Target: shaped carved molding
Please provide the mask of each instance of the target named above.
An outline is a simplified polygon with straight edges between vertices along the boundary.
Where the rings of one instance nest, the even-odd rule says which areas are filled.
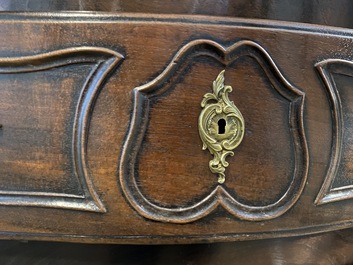
[[[181,223],[186,223],[194,221],[208,215],[220,205],[234,216],[240,219],[251,221],[268,220],[281,216],[293,206],[300,196],[306,183],[308,168],[308,150],[303,125],[304,93],[295,87],[285,78],[267,51],[257,43],[249,40],[239,41],[228,47],[222,45],[214,41],[205,39],[200,39],[189,42],[179,50],[164,71],[152,81],[134,89],[133,108],[131,123],[122,152],[120,166],[120,183],[127,200],[138,213],[149,219],[166,222]],[[246,204],[233,197],[227,187],[227,183],[217,186],[204,198],[190,206],[168,207],[155,204],[145,196],[136,181],[136,165],[139,151],[143,145],[143,140],[149,125],[150,99],[159,97],[166,92],[165,84],[177,71],[183,64],[189,63],[199,55],[211,57],[226,67],[236,60],[243,56],[250,56],[258,63],[267,75],[271,75],[281,86],[272,85],[271,88],[281,97],[287,100],[289,109],[288,118],[288,132],[293,143],[294,171],[289,185],[278,200],[271,204],[259,206]],[[241,49],[241,55],[238,54]]]
[[[12,57],[8,57],[0,58],[0,74],[17,74],[59,69],[60,67],[77,65],[79,64],[92,65],[91,71],[85,80],[83,87],[81,89],[74,116],[73,128],[71,129],[72,135],[67,135],[68,139],[72,138],[71,145],[72,162],[74,170],[72,178],[76,178],[79,184],[80,194],[57,193],[53,192],[23,191],[8,191],[0,190],[0,205],[35,206],[61,208],[99,212],[106,212],[105,208],[94,189],[90,175],[87,169],[87,163],[86,159],[88,132],[90,125],[91,115],[97,98],[109,74],[116,68],[123,58],[121,54],[108,49],[95,47],[74,47],[36,55],[10,58]]]
[[[349,124],[345,120],[344,116],[350,116],[350,110],[343,111],[343,105],[350,99],[341,97],[342,89],[339,84],[336,83],[334,74],[353,77],[353,62],[348,60],[340,59],[327,59],[316,64],[316,68],[322,79],[326,88],[329,102],[331,108],[332,128],[332,133],[331,156],[326,176],[319,192],[315,200],[315,205],[320,205],[353,198],[353,184],[339,185],[334,185],[335,181],[338,181],[347,178],[346,170],[340,171],[340,168],[346,166],[346,163],[342,163],[342,158],[344,151],[344,146],[348,146],[351,144],[346,142],[347,138],[350,138],[348,130]]]

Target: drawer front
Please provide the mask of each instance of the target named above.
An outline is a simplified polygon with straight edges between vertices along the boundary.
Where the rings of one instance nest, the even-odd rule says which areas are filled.
[[[146,243],[172,243],[240,240],[307,234],[350,227],[353,220],[353,174],[351,169],[353,114],[353,85],[352,32],[344,30],[286,23],[191,16],[173,16],[54,14],[1,14],[0,33],[3,43],[0,50],[0,211],[3,216],[0,221],[1,238],[7,238],[97,242]]]

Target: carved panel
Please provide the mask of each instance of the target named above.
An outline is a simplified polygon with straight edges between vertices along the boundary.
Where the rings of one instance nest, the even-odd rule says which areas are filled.
[[[268,22],[228,18],[159,15],[59,14],[1,14],[0,19],[0,143],[0,233],[2,239],[54,240],[83,242],[149,244],[230,241],[295,236],[352,227],[353,209],[351,200],[341,200],[319,206],[314,202],[326,178],[333,180],[323,194],[324,200],[332,198],[349,198],[350,187],[353,183],[352,164],[352,66],[353,35],[347,30],[277,22]],[[228,96],[241,113],[245,122],[244,136],[232,155],[227,157],[226,180],[222,185],[217,182],[217,175],[211,172],[208,162],[214,158],[210,152],[203,151],[198,126],[202,97],[212,91],[212,83],[223,69],[225,86],[231,86],[233,90]],[[321,65],[330,80],[318,74],[314,64],[328,58],[339,58]],[[117,72],[113,70],[122,60],[122,50],[126,58]]]
[[[0,160],[1,174],[0,205],[34,206],[64,208],[89,211],[102,212],[106,211],[93,186],[87,167],[86,155],[87,141],[91,115],[97,97],[107,77],[123,58],[121,54],[104,48],[88,47],[74,47],[35,55],[19,57],[0,57],[0,76],[2,80],[0,116],[1,124]],[[33,170],[42,180],[35,180],[36,184],[32,186],[28,178]],[[63,80],[65,86],[70,86],[65,92],[62,86],[55,86],[53,82],[46,81],[51,78],[54,80],[58,77],[57,84]],[[55,105],[68,101],[70,109],[57,109]],[[62,146],[63,154],[57,154],[57,150],[49,151],[50,146]],[[58,183],[62,182],[61,178],[65,181],[61,189],[51,185],[54,181]],[[16,115],[20,116],[23,112],[26,118],[22,121],[16,121]],[[69,172],[65,172],[66,165],[56,164],[56,159],[61,163],[68,163]],[[61,120],[68,126],[56,129]],[[64,134],[61,138],[57,138],[60,134],[55,130],[59,130]],[[79,82],[74,81],[75,75],[79,77]],[[67,154],[67,160],[59,158]],[[59,174],[70,174],[64,178]],[[55,90],[61,90],[57,94],[53,94]],[[27,166],[27,172],[21,169]],[[62,69],[70,67],[66,72]],[[45,176],[49,168],[49,176]],[[85,74],[80,80],[80,74]],[[27,81],[27,87],[22,83]],[[76,89],[75,85],[82,85]],[[78,102],[71,102],[76,98]],[[57,173],[59,177],[53,177]],[[21,96],[22,92],[25,98]],[[44,106],[49,103],[48,107]]]
[[[353,69],[353,62],[341,59],[327,59],[316,64],[316,67],[322,79],[327,90],[328,98],[332,111],[331,113],[333,122],[332,129],[331,158],[327,173],[321,188],[315,200],[315,204],[319,205],[353,198],[353,176],[352,171],[349,166],[349,161],[351,161],[353,153],[352,144],[353,146],[351,125],[353,121],[351,117],[353,112],[352,105],[353,103],[351,99],[352,95]]]
[[[308,154],[303,125],[304,93],[296,88],[286,79],[265,49],[253,41],[246,40],[237,42],[229,47],[225,47],[218,43],[210,40],[203,39],[190,42],[181,48],[164,71],[152,81],[134,90],[134,105],[131,125],[121,158],[120,171],[120,183],[127,198],[133,207],[142,215],[150,219],[161,221],[183,223],[191,222],[207,215],[216,209],[220,205],[237,218],[247,220],[265,220],[272,219],[281,215],[291,208],[300,196],[306,182],[308,166]],[[151,110],[158,108],[159,97],[168,97],[175,88],[174,80],[181,83],[183,77],[172,77],[176,75],[185,75],[196,72],[191,70],[191,62],[196,62],[198,57],[210,57],[228,68],[247,57],[253,58],[252,63],[259,65],[262,71],[269,80],[271,85],[266,89],[274,90],[275,100],[280,102],[286,108],[285,113],[280,119],[284,121],[288,142],[288,146],[282,148],[288,148],[290,154],[288,159],[295,164],[286,166],[286,174],[272,176],[281,183],[287,173],[291,177],[286,186],[276,200],[266,204],[257,205],[252,202],[241,202],[227,186],[227,182],[223,185],[211,185],[208,193],[201,200],[189,199],[196,202],[186,206],[178,205],[174,207],[167,207],[159,205],[146,198],[138,184],[138,174],[148,174],[148,171],[136,170],[136,166],[141,160],[139,156],[144,145],[154,145],[144,136],[156,132],[148,130]],[[169,123],[183,123],[183,118],[177,119],[178,113],[176,105],[193,104],[191,95],[183,100],[175,101],[175,109],[171,108],[170,112],[176,112],[169,121],[164,118],[153,125],[162,127],[163,122]],[[183,129],[185,133],[175,132],[181,136],[178,140],[181,148],[187,140],[190,130]],[[238,102],[243,101],[244,107],[249,109],[254,108],[244,95],[243,99],[237,92]],[[267,128],[261,128],[253,126],[254,134],[258,134],[262,130],[270,130],[272,121],[268,120]],[[235,168],[233,173],[240,178],[249,178],[239,169]],[[162,152],[157,151],[155,158],[158,162],[166,159]],[[196,90],[207,91],[208,89],[197,84],[187,90]],[[201,148],[195,143],[192,155],[197,156],[201,152]],[[273,113],[277,105],[269,105],[267,112]],[[163,146],[168,149],[168,139],[163,140],[167,141],[158,145],[160,150]],[[162,189],[164,182],[174,181],[173,179],[164,178],[163,182],[158,183]],[[267,151],[271,153],[271,142],[262,144],[268,147]],[[263,113],[256,113],[263,119],[267,116]],[[255,123],[254,119],[250,116],[249,123]],[[171,178],[179,178],[178,174],[169,176]],[[175,126],[175,130],[182,130],[180,126]],[[178,148],[177,143],[170,152]],[[256,171],[249,170],[251,174],[257,174]],[[229,73],[236,70],[232,69],[225,71]],[[160,175],[164,173],[155,168]],[[240,152],[247,152],[244,147]],[[254,82],[252,86],[260,86]],[[179,95],[186,91],[178,91]],[[275,164],[285,162],[274,161]],[[238,161],[237,167],[242,168]],[[185,160],[185,164],[192,161]],[[159,138],[160,143],[164,138]],[[272,115],[273,120],[277,119]],[[200,170],[200,175],[204,172]]]

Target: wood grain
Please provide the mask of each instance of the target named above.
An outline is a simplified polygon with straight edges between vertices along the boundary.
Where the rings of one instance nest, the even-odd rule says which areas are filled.
[[[9,81],[4,79],[2,93],[3,121],[6,125],[5,134],[1,136],[4,142],[2,146],[2,185],[0,205],[38,206],[79,209],[91,211],[106,211],[93,188],[86,166],[86,141],[90,120],[90,114],[104,79],[123,57],[119,54],[109,50],[90,47],[76,47],[37,55],[17,58],[0,58],[0,74],[12,75]],[[74,76],[61,72],[58,77],[53,74],[54,70],[73,65],[93,64],[92,69],[85,73],[86,77],[81,85],[74,84]],[[60,87],[49,84],[51,80],[58,82],[61,78],[64,82]],[[54,107],[58,100],[71,104],[67,106],[58,105]],[[82,87],[82,91],[71,91],[75,86]],[[28,88],[29,80],[33,82],[35,86]],[[18,89],[12,92],[14,82]],[[82,69],[75,69],[75,72]]]
[[[0,11],[23,12],[47,12],[70,11],[93,12],[102,12],[119,13],[126,12],[130,13],[165,14],[187,14],[230,17],[274,20],[307,23],[349,28],[353,28],[353,20],[350,11],[353,7],[353,3],[349,0],[323,1],[318,1],[296,0],[295,2],[282,0],[217,0],[216,2],[212,0],[205,0],[201,1],[197,0],[151,0],[147,1],[141,0],[52,0],[1,0],[0,7]]]
[[[65,203],[54,205],[49,199],[41,198],[47,203],[31,207],[27,197],[20,203],[0,206],[0,237],[8,239],[25,239],[107,243],[186,243],[228,241],[284,237],[335,230],[352,226],[353,214],[350,197],[342,197],[340,201],[319,205],[314,203],[328,174],[335,137],[334,109],[326,86],[314,65],[325,60],[340,58],[352,62],[352,32],[342,29],[265,21],[195,16],[159,15],[55,13],[9,14],[3,13],[0,17],[0,35],[4,41],[0,49],[0,61],[13,60],[18,63],[8,68],[30,69],[29,73],[4,72],[0,74],[0,125],[0,188],[4,191],[0,198],[6,202],[6,192],[31,192],[39,198],[42,191],[81,195],[83,182],[75,181],[75,165],[81,165],[77,175],[88,176],[96,195],[106,211],[87,212],[78,207],[65,207]],[[219,186],[208,168],[209,154],[202,151],[197,128],[197,118],[201,110],[200,104],[204,94],[209,91],[216,76],[222,69],[226,69],[226,81],[235,89],[231,98],[243,113],[246,124],[244,142],[237,148],[235,156],[230,158],[226,186]],[[71,56],[66,57],[69,66],[55,65],[48,71],[31,71],[46,63],[40,60],[27,63],[25,59],[76,47],[93,47],[109,52],[108,58],[99,57],[96,72],[91,72],[89,56],[84,53],[82,65]],[[173,214],[170,208],[178,210],[189,209],[213,192],[217,191],[209,206],[191,214],[169,219]],[[136,95],[144,99],[146,95],[138,95],[136,88],[152,83],[158,84],[152,88],[148,115],[142,115],[148,104],[134,105]],[[338,74],[334,84],[343,85],[346,96],[341,101],[349,107],[350,82]],[[130,199],[142,195],[160,211],[151,217],[143,203]],[[351,168],[350,148],[343,149],[341,164],[346,168]],[[135,118],[138,122],[139,138],[134,140],[128,135]],[[195,42],[201,45],[191,47],[185,54],[198,54],[197,58],[185,56],[175,57],[182,49]],[[248,46],[237,46],[241,42],[250,43],[259,48],[249,52]],[[344,127],[348,132],[353,125],[347,117]],[[342,146],[349,145],[351,139],[342,137]],[[81,162],[76,162],[75,149],[81,154]],[[335,182],[336,189],[350,181]],[[239,48],[233,53],[226,50],[234,45]],[[344,115],[351,116],[351,109],[346,106]],[[165,76],[171,65],[180,65]],[[135,176],[130,182],[124,182],[129,176]],[[289,203],[278,204],[284,197]],[[99,79],[89,79],[98,72]],[[82,197],[92,199],[92,195],[87,193]],[[242,210],[234,206],[237,202]]]
[[[182,223],[193,221],[210,214],[219,204],[239,219],[257,221],[275,218],[285,213],[297,200],[300,196],[307,178],[308,154],[303,124],[304,93],[291,85],[283,76],[266,50],[254,42],[248,41],[240,41],[227,48],[208,40],[195,40],[181,48],[164,71],[152,81],[135,89],[135,97],[131,125],[121,158],[120,173],[121,184],[124,192],[135,209],[148,218],[160,221]],[[199,107],[195,102],[202,98],[202,89],[196,89],[196,86],[209,87],[202,76],[215,76],[215,72],[208,69],[204,73],[202,68],[208,57],[217,58],[230,73],[237,72],[231,68],[245,57],[249,57],[262,76],[269,84],[261,88],[262,79],[255,89],[241,88],[242,74],[235,81],[240,87],[237,97],[237,104],[242,107],[251,131],[256,131],[255,139],[246,139],[234,158],[228,158],[231,164],[229,178],[224,185],[216,185],[215,181],[207,184],[202,183],[205,178],[211,175],[206,166],[208,156],[194,151],[201,148],[200,138],[195,128]],[[260,186],[258,179],[272,182],[274,177],[282,188],[275,199],[262,197],[260,201],[251,201],[245,202],[234,197],[228,187],[236,190],[237,184],[233,184],[231,180],[253,178],[256,183],[252,186]],[[158,194],[158,201],[163,201],[163,193],[158,192],[162,185],[169,200],[174,199],[170,194],[175,194],[176,200],[180,197],[180,192],[174,193],[175,187],[179,187],[186,193],[181,196],[196,197],[188,192],[190,186],[194,191],[205,191],[202,199],[193,204],[180,203],[173,207],[165,207],[155,204],[145,197],[138,186],[151,188],[153,194]],[[262,164],[255,167],[252,160],[259,152],[263,152]],[[285,143],[289,147],[277,149],[271,144],[278,141]],[[269,175],[257,174],[259,166]],[[249,160],[255,170],[246,171]],[[184,78],[189,75],[195,77],[186,83]],[[267,129],[265,135],[261,134],[265,121]],[[260,98],[266,98],[266,103],[257,103]],[[249,74],[249,70],[242,64],[241,69]],[[257,194],[264,191],[247,192],[249,194]],[[279,116],[272,115],[275,108]],[[269,128],[277,128],[271,134]],[[165,183],[165,179],[171,179],[171,183]],[[270,190],[275,194],[275,189],[273,185]],[[140,145],[144,151],[140,155]],[[167,88],[163,86],[168,79]],[[252,114],[249,109],[256,110]],[[210,66],[214,61],[207,62]],[[134,172],[137,163],[138,169]],[[218,59],[217,54],[222,55]],[[256,108],[248,108],[256,105]]]
[[[22,264],[41,265],[64,264],[83,265],[90,264],[99,265],[108,264],[131,265],[139,264],[150,265],[160,265],[169,264],[173,265],[188,264],[216,265],[231,264],[243,264],[266,265],[277,264],[304,265],[332,265],[353,264],[352,245],[352,230],[344,230],[339,232],[333,232],[311,236],[254,241],[206,244],[182,245],[118,245],[96,244],[77,244],[50,242],[32,242],[0,241],[0,262],[5,265]]]

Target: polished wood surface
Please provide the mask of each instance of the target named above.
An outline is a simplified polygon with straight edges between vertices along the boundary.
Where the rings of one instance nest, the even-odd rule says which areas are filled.
[[[132,265],[138,264],[147,265],[163,265],[167,264],[176,265],[184,264],[207,265],[240,264],[267,265],[275,264],[308,265],[347,265],[353,263],[352,243],[352,230],[343,230],[342,231],[298,238],[286,238],[271,240],[265,240],[225,243],[186,245],[123,245],[79,244],[44,242],[27,242],[5,241],[0,242],[0,263],[6,265],[20,264],[37,265],[68,264],[77,265],[96,264],[100,265],[107,264]]]
[[[353,213],[350,203],[352,187],[350,135],[352,110],[350,102],[352,70],[350,32],[338,29],[285,23],[217,18],[159,15],[141,15],[17,13],[2,15],[1,32],[7,32],[1,51],[0,70],[2,80],[1,101],[1,152],[0,211],[7,212],[1,220],[4,238],[56,240],[62,241],[120,243],[187,243],[243,240],[302,235],[351,227]],[[243,114],[245,121],[245,137],[232,157],[228,157],[227,181],[220,185],[208,165],[211,155],[203,151],[197,121],[200,114],[202,97],[211,89],[213,80],[225,68],[225,82],[234,88],[230,98]],[[59,34],[60,38],[47,38],[48,34]],[[22,42],[25,31],[29,38]],[[25,213],[27,219],[17,219]]]
[[[23,2],[1,2],[3,11],[63,11],[67,10],[116,12],[112,15],[76,14],[4,15],[0,26],[6,38],[0,57],[3,85],[0,136],[3,151],[1,172],[2,238],[150,244],[206,242],[281,237],[276,239],[183,246],[120,246],[53,243],[20,243],[4,241],[0,260],[5,264],[60,264],[63,258],[70,264],[184,264],[348,264],[352,262],[350,229],[302,237],[287,237],[351,227],[350,115],[351,111],[350,95],[352,73],[350,49],[350,30],[263,21],[247,21],[229,18],[187,17],[126,14],[129,26],[114,24],[119,12],[196,14],[281,20],[351,28],[350,3],[342,0],[334,4],[319,2],[291,4],[285,1],[257,2],[220,2],[212,7],[206,2],[171,2],[162,9],[159,2],[100,2],[82,1],[58,2],[29,1]],[[210,202],[219,204],[218,208],[198,207],[192,215],[167,214],[173,207],[189,208],[215,188],[215,177],[206,170],[209,156],[201,152],[194,121],[199,113],[199,102],[217,74],[225,65],[227,81],[237,93],[232,98],[250,121],[246,136],[257,144],[255,149],[250,144],[232,159],[228,170],[235,173],[241,165],[241,173],[252,177],[230,177],[226,184],[230,197],[219,188],[214,189],[219,193]],[[136,103],[136,88],[153,83],[166,68],[167,73],[164,81],[155,88],[160,93],[150,101],[151,112],[148,124],[138,124],[144,131],[136,134],[130,125]],[[274,62],[274,67],[262,52],[252,51],[243,58],[235,51],[236,63],[225,63],[222,49],[215,49],[218,45],[226,50],[244,38],[260,45]],[[305,94],[304,111],[294,118],[283,100],[276,93],[292,87]],[[188,56],[181,57],[180,69],[169,71],[168,62],[194,40],[201,40],[201,49],[191,48],[206,55],[188,67]],[[288,187],[296,189],[284,210],[272,212],[262,221],[261,208],[278,202]],[[239,212],[237,202],[260,209],[258,213]],[[136,21],[152,18],[158,26],[151,30]],[[266,158],[266,164],[256,160],[247,168],[245,161],[252,160],[258,155]],[[265,122],[278,129],[274,131],[259,133]],[[140,146],[130,139],[134,133],[143,140]],[[198,88],[190,96],[186,86],[193,87],[196,83]],[[140,208],[144,200],[156,206]],[[126,175],[139,184],[132,190],[134,182],[126,182]],[[295,120],[290,132],[286,129],[291,119]],[[170,124],[170,116],[183,123]],[[185,168],[185,156],[193,166]],[[249,112],[249,105],[255,107],[257,112]],[[201,171],[205,177],[193,179]],[[108,25],[97,26],[104,19]],[[271,141],[276,144],[267,146],[263,143]],[[207,47],[206,39],[215,43]],[[81,128],[74,129],[77,124],[86,124]],[[266,109],[277,109],[271,115]],[[168,164],[160,157],[169,157]],[[299,179],[299,183],[290,183],[294,179]],[[264,105],[263,98],[271,99]],[[25,31],[28,38],[22,42]],[[187,136],[181,144],[181,135]],[[209,59],[208,54],[220,61]],[[184,177],[174,178],[176,173]],[[76,254],[82,251],[89,255]],[[139,201],[139,190],[143,196]]]
[[[353,19],[351,15],[351,11],[353,7],[353,3],[348,0],[327,1],[323,0],[315,1],[297,0],[295,1],[285,0],[220,0],[216,1],[210,0],[199,1],[195,0],[151,0],[147,1],[141,0],[101,0],[97,1],[91,0],[29,0],[25,1],[19,0],[3,0],[0,4],[1,11],[22,11],[31,12],[39,11],[44,12],[49,11],[53,12],[58,11],[83,11],[106,12],[118,12],[162,14],[190,14],[214,16],[223,16],[243,18],[276,20],[307,23],[325,25],[349,28],[353,28]]]

